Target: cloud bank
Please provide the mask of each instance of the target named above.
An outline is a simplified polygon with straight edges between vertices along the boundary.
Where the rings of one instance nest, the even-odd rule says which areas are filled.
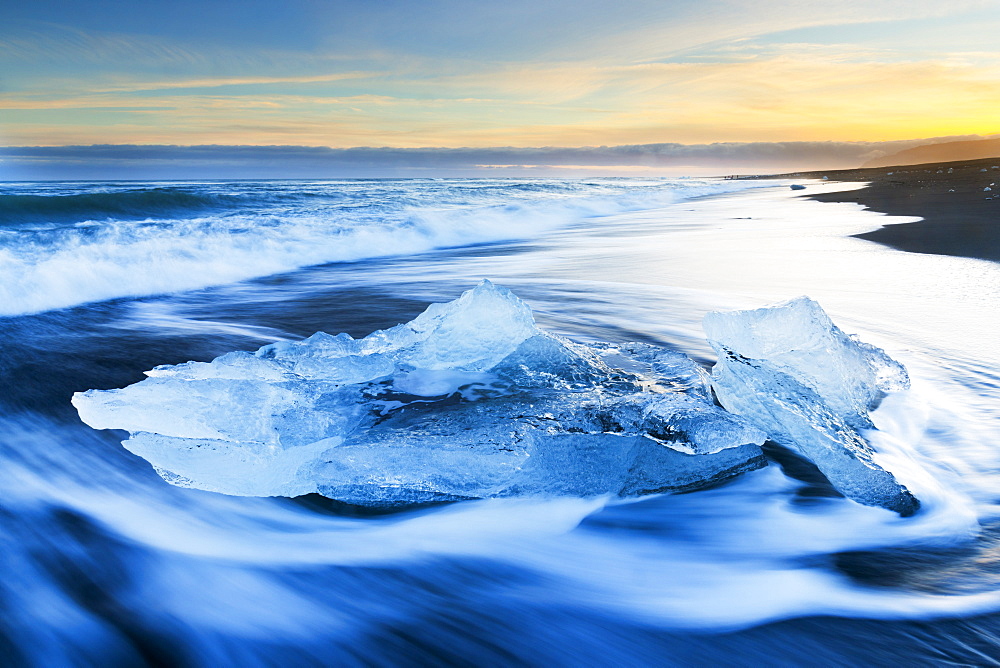
[[[487,176],[583,176],[639,174],[690,175],[745,173],[770,173],[811,169],[855,168],[866,161],[922,145],[965,139],[979,139],[979,135],[884,142],[768,142],[689,144],[664,143],[593,147],[397,148],[378,147],[336,148],[299,146],[207,145],[193,146],[151,145],[29,146],[0,148],[0,180],[88,179],[329,178]]]

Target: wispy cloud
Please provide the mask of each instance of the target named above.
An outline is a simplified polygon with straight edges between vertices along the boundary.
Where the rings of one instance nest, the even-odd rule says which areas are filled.
[[[153,81],[140,81],[97,88],[92,92],[99,93],[130,92],[151,92],[160,90],[214,88],[233,86],[257,86],[261,85],[327,83],[352,79],[369,79],[381,75],[377,72],[339,72],[337,73],[302,76],[258,76],[224,77]]]

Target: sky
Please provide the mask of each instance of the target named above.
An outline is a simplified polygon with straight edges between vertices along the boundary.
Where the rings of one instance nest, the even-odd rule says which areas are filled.
[[[995,0],[778,0],[607,0],[477,2],[450,0],[285,0],[150,0],[126,2],[111,0],[0,0],[0,147],[56,147],[93,145],[174,146],[392,147],[405,150],[392,159],[447,155],[447,149],[695,145],[718,146],[718,166],[732,157],[734,144],[794,146],[796,155],[815,145],[817,167],[835,166],[825,155],[878,152],[880,143],[938,137],[966,138],[1000,133],[1000,3]],[[543,168],[515,151],[509,155],[489,154],[492,169]],[[647,150],[640,164],[560,163],[562,169],[652,169]],[[28,162],[8,152],[0,167]],[[233,157],[233,150],[216,149],[217,164]],[[673,166],[692,154],[679,151]],[[467,169],[479,168],[475,159],[466,159]]]

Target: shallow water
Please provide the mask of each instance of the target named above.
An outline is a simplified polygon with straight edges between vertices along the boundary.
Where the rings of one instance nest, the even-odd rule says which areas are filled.
[[[4,609],[0,656],[14,665],[289,665],[454,664],[801,665],[996,664],[1000,648],[1000,355],[996,347],[1000,265],[976,260],[902,253],[848,236],[890,221],[852,205],[822,204],[797,197],[785,183],[603,179],[591,181],[450,180],[145,184],[8,184],[0,188],[0,394],[2,497],[0,609]],[[684,351],[707,365],[713,360],[699,325],[707,310],[756,306],[806,293],[819,301],[842,328],[884,348],[910,368],[914,389],[888,400],[875,415],[881,459],[924,503],[911,519],[844,500],[808,465],[773,447],[774,465],[709,490],[623,502],[606,498],[466,502],[391,514],[375,514],[310,497],[298,500],[237,498],[172,487],[119,445],[123,432],[95,432],[80,423],[68,401],[73,391],[124,386],[154,366],[214,356],[320,330],[360,335],[413,318],[431,301],[448,301],[486,276],[530,302],[541,326],[579,340],[648,341]],[[813,192],[847,186],[813,183]]]

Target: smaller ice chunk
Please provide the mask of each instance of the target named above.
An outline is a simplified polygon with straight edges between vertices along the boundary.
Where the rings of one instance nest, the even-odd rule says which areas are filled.
[[[784,303],[754,310],[708,313],[704,320],[705,333],[720,358],[712,371],[712,386],[721,404],[730,412],[743,416],[767,433],[771,439],[810,458],[841,492],[860,503],[885,507],[909,516],[919,508],[918,500],[890,474],[874,462],[872,448],[859,431],[874,428],[867,412],[876,408],[887,393],[908,388],[909,379],[903,366],[875,347],[844,334],[815,301],[802,297]]]
[[[836,414],[856,429],[873,428],[867,412],[876,408],[887,393],[909,388],[909,379],[905,368],[878,348],[843,333],[816,302],[804,296],[784,303],[754,310],[710,313],[705,316],[704,327],[710,341],[717,350],[721,348],[755,360],[766,360],[770,367],[790,375],[816,391]]]
[[[292,496],[313,492],[358,505],[397,506],[436,500],[531,495],[633,495],[692,490],[767,464],[759,447],[767,436],[752,424],[715,406],[706,373],[687,356],[645,344],[578,344],[537,329],[529,307],[510,292],[486,281],[450,303],[434,304],[412,321],[356,340],[347,335],[316,334],[300,342],[278,342],[251,353],[233,352],[208,363],[196,362],[153,368],[146,380],[123,389],[77,393],[72,399],[82,419],[93,428],[119,428],[132,432],[124,447],[150,461],[163,478],[174,484],[235,495]]]

